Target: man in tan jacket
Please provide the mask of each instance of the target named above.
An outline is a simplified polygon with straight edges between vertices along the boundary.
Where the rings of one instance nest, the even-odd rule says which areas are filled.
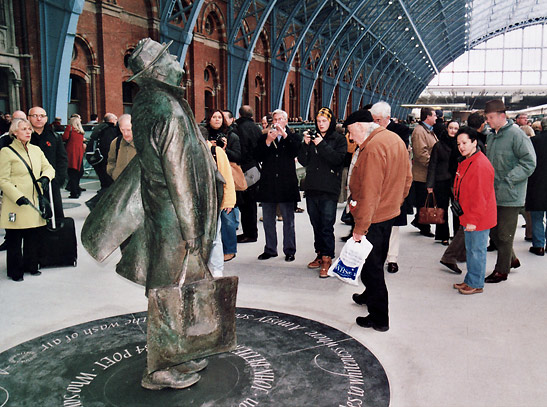
[[[434,237],[430,230],[430,224],[420,224],[418,220],[418,209],[424,206],[427,194],[426,182],[429,162],[432,148],[438,140],[433,130],[433,126],[436,120],[436,114],[434,110],[430,108],[422,108],[420,115],[420,122],[415,128],[411,137],[411,141],[413,156],[412,173],[415,198],[416,214],[414,220],[410,223],[420,230],[420,234],[429,237]]]
[[[349,186],[351,194],[349,200],[350,209],[355,221],[353,239],[360,242],[364,235],[373,247],[363,267],[361,277],[366,289],[362,294],[353,294],[353,300],[360,305],[367,305],[369,313],[367,317],[357,317],[357,324],[366,328],[372,328],[378,331],[387,331],[389,327],[388,304],[388,293],[384,278],[383,266],[387,256],[392,225],[400,212],[400,208],[409,191],[412,180],[411,170],[406,146],[398,135],[374,123],[371,113],[367,110],[360,110],[351,114],[344,124],[350,134],[350,138],[358,144],[360,153],[353,168]]]
[[[111,142],[109,150],[107,168],[107,174],[115,181],[136,154],[136,150],[134,145],[133,138],[131,118],[130,114],[124,114],[118,118],[118,124],[120,131],[122,134],[122,138],[117,137]]]

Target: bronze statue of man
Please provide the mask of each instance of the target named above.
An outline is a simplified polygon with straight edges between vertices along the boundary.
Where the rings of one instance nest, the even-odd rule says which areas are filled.
[[[92,256],[101,261],[130,236],[116,271],[126,278],[145,285],[149,300],[147,341],[148,347],[147,364],[141,384],[147,389],[184,388],[196,383],[201,377],[196,373],[207,366],[206,356],[230,350],[235,347],[235,302],[237,287],[237,277],[213,279],[207,267],[212,242],[215,237],[221,191],[217,184],[218,175],[210,152],[199,130],[180,86],[183,71],[176,59],[167,52],[168,44],[160,44],[148,38],[140,41],[128,61],[134,75],[130,79],[140,85],[132,109],[134,140],[137,156],[104,195],[87,219],[82,230],[82,242]]]

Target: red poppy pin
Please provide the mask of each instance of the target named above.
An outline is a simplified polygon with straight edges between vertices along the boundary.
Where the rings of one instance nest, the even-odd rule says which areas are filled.
[[[49,147],[51,147],[51,143],[48,141],[46,141],[46,145]]]

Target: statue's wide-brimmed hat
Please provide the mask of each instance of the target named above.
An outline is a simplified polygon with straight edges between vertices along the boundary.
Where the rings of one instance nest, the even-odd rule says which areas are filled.
[[[134,72],[133,76],[126,80],[126,82],[132,81],[138,77],[156,63],[167,50],[174,40],[172,40],[166,44],[161,44],[149,38],[144,38],[139,41],[135,49],[129,58],[128,63],[130,69]]]

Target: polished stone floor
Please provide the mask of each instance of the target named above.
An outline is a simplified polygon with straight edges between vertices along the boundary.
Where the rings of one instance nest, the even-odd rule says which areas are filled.
[[[547,406],[547,353],[544,349],[547,341],[547,326],[544,311],[547,307],[547,270],[545,257],[538,257],[528,252],[529,243],[524,241],[524,229],[518,228],[514,249],[523,264],[511,273],[508,281],[495,285],[487,285],[483,294],[463,297],[451,287],[464,278],[450,273],[438,263],[445,248],[431,239],[420,236],[412,226],[401,228],[400,272],[385,275],[390,295],[390,331],[383,333],[361,328],[355,324],[355,318],[365,311],[350,300],[355,288],[333,278],[319,279],[316,271],[307,270],[306,265],[314,257],[311,227],[306,213],[296,214],[297,240],[296,261],[287,264],[282,256],[265,261],[256,260],[264,245],[262,229],[258,242],[239,245],[237,257],[226,264],[225,275],[239,275],[240,281],[237,306],[292,314],[328,325],[358,340],[375,355],[385,370],[389,381],[391,406]],[[145,311],[147,304],[142,287],[125,280],[113,272],[120,255],[116,253],[103,264],[96,263],[79,244],[78,267],[46,269],[40,277],[25,276],[25,282],[17,283],[7,279],[5,272],[5,252],[0,253],[0,352],[53,331],[112,316]],[[66,209],[66,215],[74,218],[79,230],[88,212],[83,202],[93,196],[98,184],[91,180],[81,180],[87,190],[79,200],[64,200],[81,205]],[[346,235],[348,227],[337,222],[335,229],[337,236]],[[493,269],[496,253],[488,253],[487,273]],[[344,244],[337,242],[337,253]],[[281,222],[277,230],[281,236]]]

